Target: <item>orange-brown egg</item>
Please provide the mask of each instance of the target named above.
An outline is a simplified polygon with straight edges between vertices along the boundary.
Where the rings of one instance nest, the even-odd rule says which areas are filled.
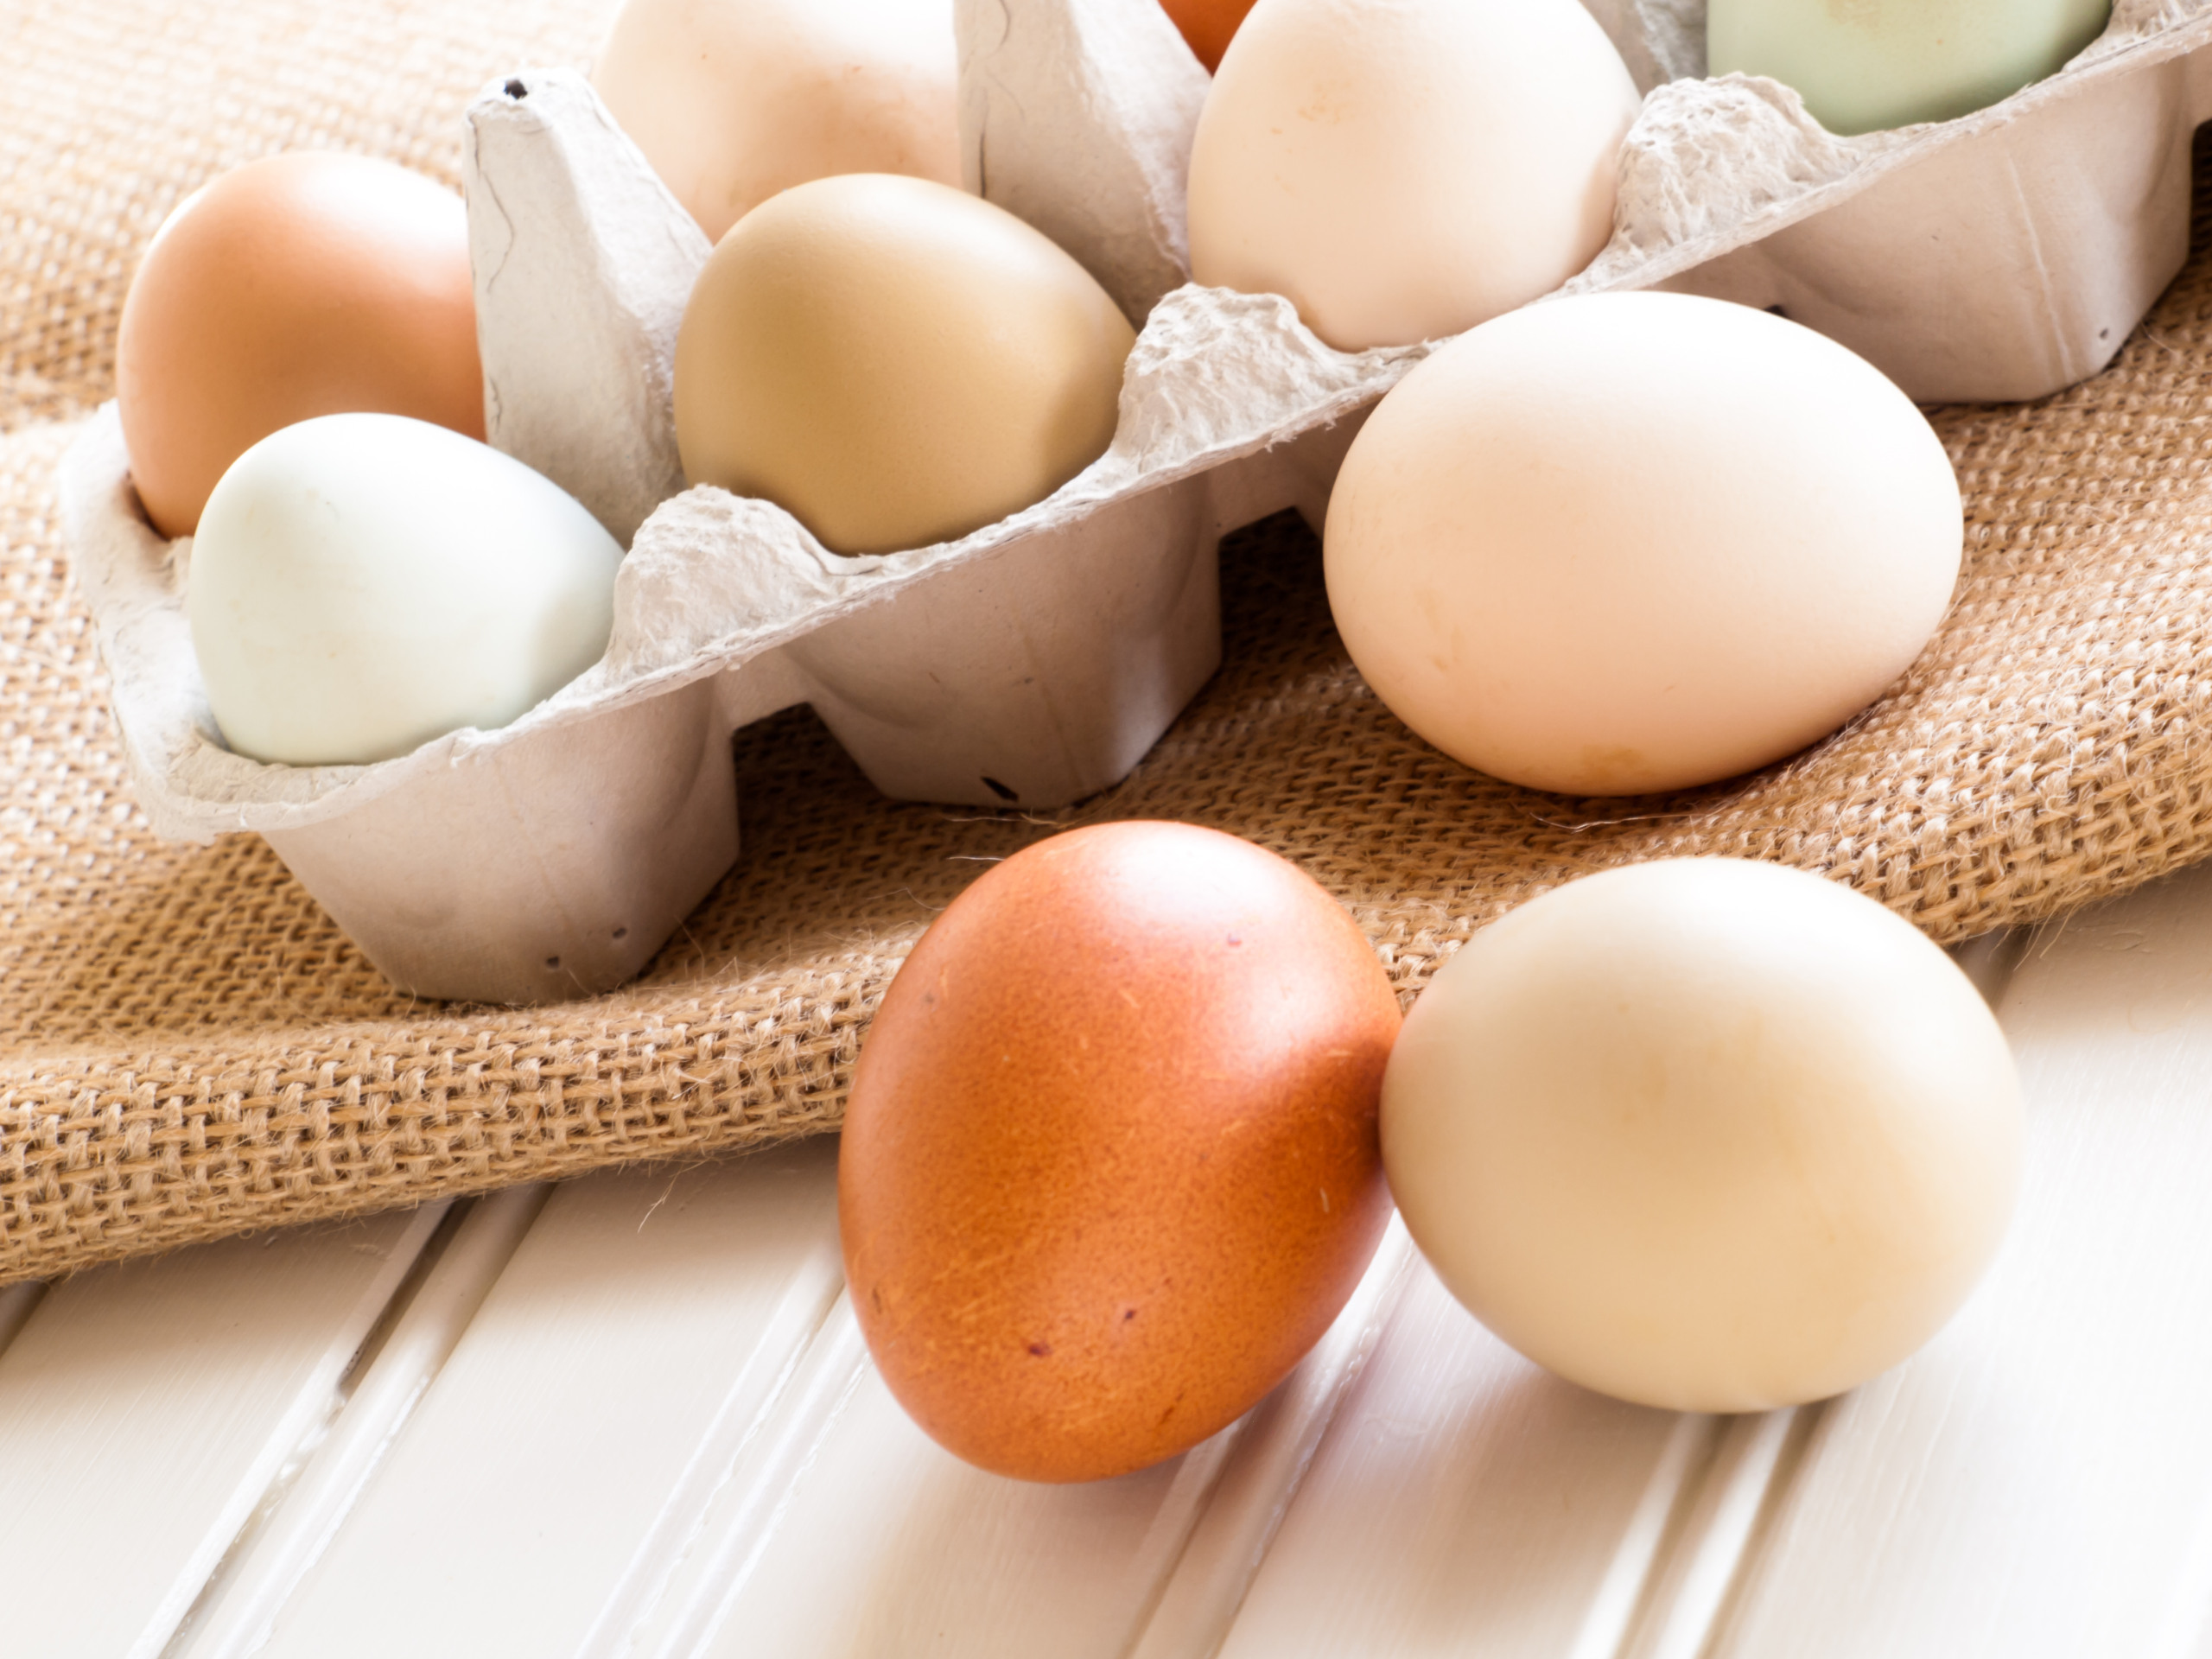
[[[891,985],[863,1047],[845,1123],[839,1171],[841,1224],[851,1302],[885,1382],[927,1433],[971,1464],[1029,1480],[1071,1481],[1121,1474],[1182,1452],[1234,1421],[1265,1395],[1322,1334],[1357,1283],[1389,1214],[1376,1133],[1380,1082],[1401,1020],[1395,996],[1365,939],[1332,897],[1288,862],[1238,838],[1189,825],[1135,821],[1068,831],[1015,855],[977,881],[936,920]]]
[[[356,411],[412,416],[481,440],[485,429],[465,213],[458,196],[431,181],[387,162],[353,156],[296,152],[258,160],[225,175],[181,203],[156,234],[135,276],[122,313],[118,350],[118,402],[136,486],[152,524],[167,537],[192,533],[211,489],[232,461],[264,435],[310,416]]]
[[[1217,68],[1225,49],[1255,0],[1160,0],[1193,52],[1210,72]]]

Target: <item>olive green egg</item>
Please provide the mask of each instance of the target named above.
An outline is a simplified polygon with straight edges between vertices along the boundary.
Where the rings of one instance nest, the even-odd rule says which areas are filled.
[[[1007,211],[939,183],[899,175],[859,174],[821,178],[779,194],[741,219],[717,245],[690,297],[679,334],[675,367],[675,423],[687,479],[779,503],[837,554],[880,554],[956,539],[1045,499],[1105,452],[1115,432],[1122,372],[1135,333],[1099,283],[1065,251]]]

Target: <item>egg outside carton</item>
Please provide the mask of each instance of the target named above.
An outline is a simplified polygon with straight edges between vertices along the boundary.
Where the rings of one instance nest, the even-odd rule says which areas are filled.
[[[201,689],[181,600],[188,543],[164,544],[139,512],[113,407],[102,410],[65,459],[61,487],[77,580],[94,615],[137,793],[159,835],[184,841],[256,830],[391,981],[417,995],[524,1004],[596,993],[635,975],[738,855],[731,731],[778,709],[809,702],[879,788],[899,798],[1046,808],[1084,797],[1124,777],[1214,669],[1220,653],[1215,550],[1224,531],[1288,505],[1319,524],[1337,467],[1366,410],[1435,343],[1347,355],[1322,346],[1281,300],[1185,286],[1183,174],[1206,79],[1154,0],[956,0],[969,183],[1060,241],[1142,325],[1109,453],[1046,501],[953,543],[876,557],[835,556],[772,504],[683,486],[671,401],[674,336],[707,243],[580,76],[531,70],[495,84],[469,110],[465,156],[490,440],[566,486],[627,543],[608,652],[597,667],[505,728],[451,733],[402,758],[366,766],[264,766],[224,749]],[[1658,286],[1779,308],[1867,355],[1921,401],[2040,397],[2101,367],[2179,267],[2186,251],[2190,131],[2212,105],[2212,2],[2120,4],[2107,31],[2056,76],[1961,120],[1844,140],[1821,131],[1790,91],[1758,79],[1686,79],[1701,63],[1701,17],[1643,0],[1592,3],[1649,95],[1624,148],[1614,238],[1563,293]]]

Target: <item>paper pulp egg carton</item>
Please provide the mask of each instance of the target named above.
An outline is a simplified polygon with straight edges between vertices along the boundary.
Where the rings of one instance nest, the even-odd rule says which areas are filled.
[[[1220,652],[1215,549],[1223,532],[1288,506],[1318,524],[1337,467],[1363,413],[1430,346],[1342,354],[1318,342],[1284,301],[1187,285],[1182,180],[1206,78],[1154,0],[956,0],[969,183],[1041,228],[1088,266],[1141,327],[1109,453],[1046,500],[955,543],[883,556],[838,556],[772,504],[683,486],[671,422],[673,338],[708,244],[578,75],[528,70],[491,88],[468,110],[465,164],[490,440],[569,488],[627,544],[605,659],[543,704],[499,731],[461,730],[376,766],[265,766],[227,752],[207,710],[181,606],[189,543],[163,543],[139,512],[113,407],[97,416],[63,464],[63,495],[78,580],[95,615],[138,795],[161,835],[192,840],[256,830],[384,973],[418,995],[524,1003],[589,994],[633,976],[738,855],[732,731],[776,709],[808,702],[879,788],[903,799],[1046,808],[1076,801],[1123,778],[1212,671]],[[1592,0],[1649,97],[1624,153],[1615,237],[1567,291],[1661,286],[1779,308],[1867,355],[1922,401],[2032,397],[2094,372],[2115,351],[2185,255],[2190,130],[2212,105],[2202,60],[2212,4],[2123,1],[2107,33],[2056,77],[1962,120],[1846,140],[1822,132],[1791,92],[1759,79],[1697,79],[1703,20],[1679,0]]]
[[[1561,294],[1661,287],[1777,309],[1866,356],[1920,403],[2029,400],[2083,379],[2106,365],[2183,264],[2188,248],[2192,132],[2212,111],[2212,0],[2119,0],[2107,30],[2056,75],[1967,118],[1845,138],[1826,132],[1793,91],[1763,77],[1705,78],[1703,0],[1584,0],[1622,54],[1645,100],[1621,155],[1613,238]],[[1121,129],[1152,191],[1161,260],[1182,270],[1182,168],[1206,81],[1162,71],[1169,51],[1150,0],[957,0],[969,183],[1061,240],[1126,301],[1150,299],[1146,284],[1108,274],[1131,269],[1132,214],[1098,158]]]

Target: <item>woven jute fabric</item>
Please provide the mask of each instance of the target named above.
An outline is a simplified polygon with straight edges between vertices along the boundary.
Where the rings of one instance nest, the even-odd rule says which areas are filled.
[[[1066,825],[1123,817],[1180,817],[1245,835],[1297,861],[1349,905],[1407,996],[1477,927],[1513,903],[1581,873],[1661,855],[1720,854],[1781,861],[1850,882],[1946,941],[2053,916],[2212,851],[2212,759],[2201,658],[2212,629],[2212,260],[2199,257],[2105,376],[2037,406],[1937,413],[1967,498],[1967,570],[1942,632],[1901,684],[1841,735],[1748,780],[1660,798],[1587,801],[1535,795],[1466,772],[1414,738],[1364,689],[1331,627],[1313,537],[1288,518],[1239,535],[1224,550],[1224,668],[1126,784],[1071,810],[1044,816],[894,804],[880,798],[804,709],[739,734],[741,861],[634,986],[598,1000],[529,1011],[418,1005],[391,992],[255,837],[197,849],[156,842],[130,798],[86,618],[68,589],[52,479],[77,416],[109,391],[115,318],[134,255],[177,196],[222,167],[288,144],[363,149],[451,178],[460,108],[483,79],[513,64],[582,60],[604,21],[596,7],[372,3],[339,10],[276,3],[0,6],[0,1281],[43,1275],[140,1250],[646,1158],[695,1157],[835,1128],[869,1010],[927,921],[989,863]]]

